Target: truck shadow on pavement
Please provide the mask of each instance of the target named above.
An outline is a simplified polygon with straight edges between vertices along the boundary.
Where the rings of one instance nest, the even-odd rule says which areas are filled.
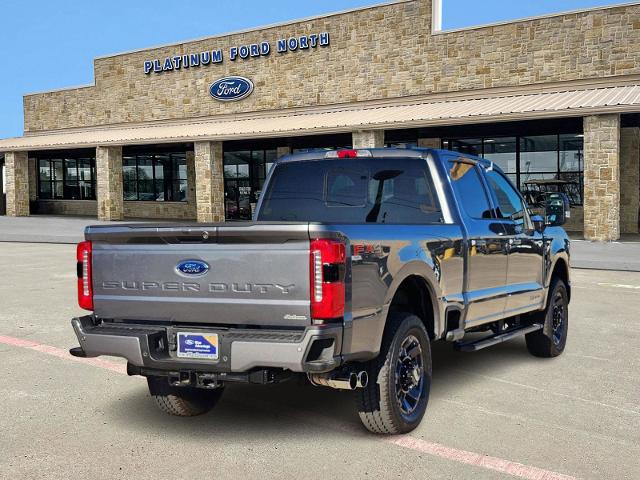
[[[358,417],[353,393],[311,386],[295,379],[278,385],[261,386],[255,385],[232,385],[227,388],[219,404],[209,413],[203,416],[190,418],[171,417],[158,410],[148,393],[145,381],[130,379],[131,387],[105,404],[105,414],[115,423],[127,430],[200,439],[208,435],[224,435],[225,442],[246,442],[248,437],[255,441],[280,437],[285,439],[291,435],[333,436],[337,433],[352,436],[368,435]],[[544,361],[530,356],[522,340],[515,340],[489,349],[474,353],[463,353],[454,351],[451,345],[443,342],[432,344],[433,354],[433,381],[430,400],[430,408],[448,398],[455,396],[469,379],[469,375],[487,375],[496,376],[509,371],[512,365]],[[496,389],[496,383],[487,384],[487,388]]]

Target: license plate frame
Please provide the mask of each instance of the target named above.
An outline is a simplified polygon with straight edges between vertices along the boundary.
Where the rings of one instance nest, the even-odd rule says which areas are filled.
[[[218,334],[209,332],[177,332],[177,357],[183,359],[212,361],[217,362],[219,359],[220,347]]]

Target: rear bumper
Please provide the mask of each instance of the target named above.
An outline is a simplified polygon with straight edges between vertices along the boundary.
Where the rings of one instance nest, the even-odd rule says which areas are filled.
[[[156,370],[175,371],[222,372],[246,372],[258,368],[277,368],[294,372],[326,372],[334,369],[342,363],[341,353],[343,332],[342,325],[313,326],[296,330],[233,329],[182,327],[146,326],[116,323],[100,323],[92,315],[73,319],[72,324],[84,356],[93,357],[105,355],[125,358],[132,365]],[[175,351],[175,335],[178,330],[193,332],[216,333],[219,339],[219,360],[215,362],[178,358]]]

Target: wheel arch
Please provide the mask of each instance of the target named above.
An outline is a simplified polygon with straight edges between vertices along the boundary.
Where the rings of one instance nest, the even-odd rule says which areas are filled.
[[[547,287],[550,287],[552,282],[554,278],[558,278],[562,279],[566,286],[568,296],[568,300],[571,300],[571,293],[570,271],[568,259],[563,256],[558,256],[555,260],[550,271],[547,283]]]
[[[389,316],[393,311],[407,311],[416,315],[422,320],[432,340],[440,338],[442,334],[442,318],[439,301],[439,290],[436,286],[435,278],[428,278],[435,275],[433,271],[425,272],[420,267],[404,269],[403,275],[396,276],[389,290],[385,303],[388,307],[385,322],[385,331]]]

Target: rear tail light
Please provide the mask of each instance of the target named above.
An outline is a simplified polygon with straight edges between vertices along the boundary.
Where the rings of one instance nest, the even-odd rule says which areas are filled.
[[[77,274],[78,278],[77,282],[78,292],[78,303],[81,308],[88,310],[93,310],[94,307],[93,302],[92,275],[92,243],[88,241],[85,241],[78,244],[77,249]]]
[[[343,150],[330,151],[325,154],[325,158],[331,158],[346,159],[362,157],[372,157],[372,153],[368,150],[345,149]]]
[[[314,321],[331,321],[340,319],[344,316],[345,302],[345,274],[346,264],[345,245],[339,241],[326,239],[319,239],[311,241],[310,254],[311,307],[311,316]]]

